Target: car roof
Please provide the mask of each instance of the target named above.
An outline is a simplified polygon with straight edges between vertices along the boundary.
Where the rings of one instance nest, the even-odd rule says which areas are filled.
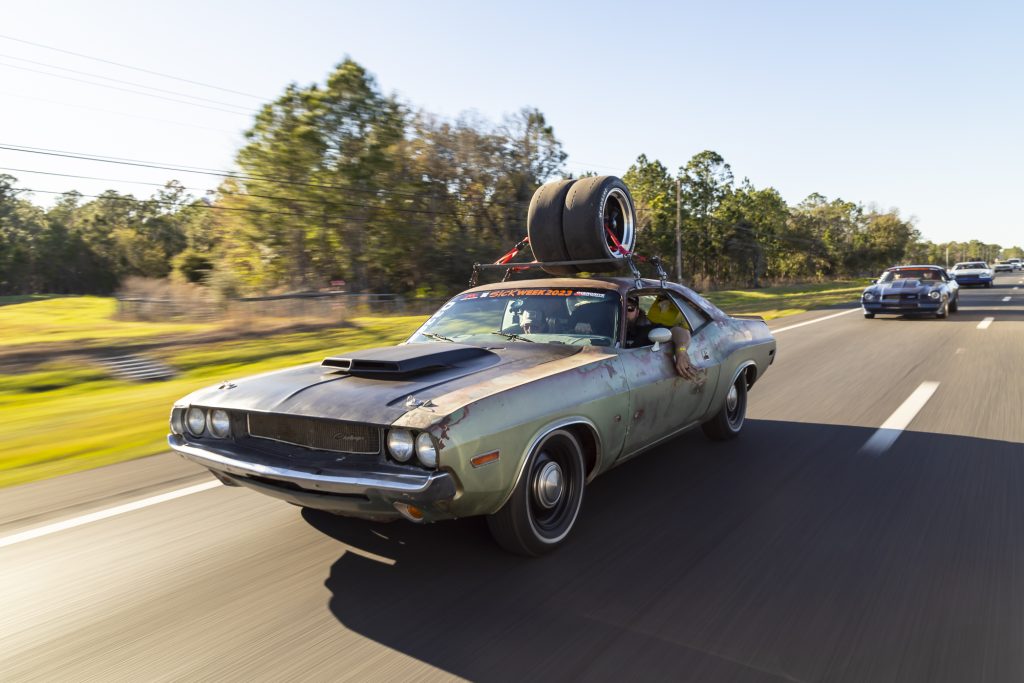
[[[541,278],[490,283],[474,287],[465,291],[469,292],[498,290],[511,288],[518,289],[557,288],[565,289],[578,288],[589,288],[616,291],[623,295],[630,290],[637,289],[636,285],[637,281],[630,277],[600,277],[582,278],[565,277],[561,278]],[[641,289],[661,287],[661,281],[645,278],[640,280]],[[689,289],[676,283],[666,281],[665,285],[669,288],[691,293]]]
[[[892,271],[896,270],[909,269],[927,269],[944,270],[944,268],[940,266],[934,265],[902,265],[888,268],[887,270]]]

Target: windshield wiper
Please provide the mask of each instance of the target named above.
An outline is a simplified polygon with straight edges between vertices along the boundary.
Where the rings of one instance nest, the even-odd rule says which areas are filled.
[[[513,333],[508,333],[500,331],[494,331],[490,333],[501,336],[502,336],[510,340],[530,342],[531,343],[535,343],[535,340],[529,339]]]
[[[455,340],[445,336],[439,334],[427,332],[423,332],[422,335],[429,338],[442,341],[449,342],[454,342]]]

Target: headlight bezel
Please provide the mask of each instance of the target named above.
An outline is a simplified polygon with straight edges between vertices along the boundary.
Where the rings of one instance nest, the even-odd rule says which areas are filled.
[[[931,290],[933,291],[929,292],[928,297],[933,300],[939,300],[941,297],[941,292],[937,290]]]
[[[862,294],[862,300],[871,302],[875,300],[876,295],[872,291],[867,291]]]

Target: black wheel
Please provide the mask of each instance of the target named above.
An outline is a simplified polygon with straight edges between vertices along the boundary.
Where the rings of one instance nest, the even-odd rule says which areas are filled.
[[[985,284],[986,289],[987,288],[992,288],[993,284],[991,281],[990,281]]]
[[[570,259],[563,235],[563,213],[568,192],[576,180],[561,180],[543,184],[534,194],[528,210],[527,227],[530,243],[535,259],[539,261],[566,261]],[[554,266],[543,269],[553,275],[571,275],[577,273],[577,268],[570,266]]]
[[[958,295],[950,303],[949,308],[949,312],[958,312]]]
[[[949,312],[949,303],[948,299],[941,304],[939,309],[935,313],[936,318],[943,319],[947,317]]]
[[[576,438],[567,430],[555,430],[544,437],[535,447],[511,496],[502,508],[486,518],[493,538],[507,551],[525,556],[538,556],[553,550],[564,542],[573,527],[581,507],[585,477],[583,452]]]
[[[563,232],[565,244],[572,259],[577,260],[621,258],[625,255],[619,251],[619,245],[629,252],[633,251],[636,235],[636,214],[634,204],[628,189],[621,179],[613,176],[597,176],[578,180],[569,190],[563,215]],[[591,265],[583,268],[588,271],[614,270],[612,266]]]
[[[702,424],[703,432],[710,438],[716,440],[728,440],[736,437],[740,432],[744,423],[747,400],[747,389],[745,373],[741,372],[739,376],[730,388],[725,401],[720,411],[710,420]]]
[[[863,314],[865,319],[872,319],[876,316],[875,315],[874,313],[867,313],[867,312]]]

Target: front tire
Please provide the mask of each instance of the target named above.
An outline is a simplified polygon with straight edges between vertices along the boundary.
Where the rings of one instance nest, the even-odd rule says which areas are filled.
[[[948,316],[949,310],[949,303],[948,299],[941,304],[939,309],[935,313],[936,318],[940,319],[944,319]]]
[[[949,308],[949,312],[954,313],[958,311],[958,296],[951,301]]]
[[[585,480],[585,467],[582,447],[570,431],[560,429],[545,435],[530,454],[519,481],[510,498],[500,510],[487,517],[488,526],[493,537],[501,547],[512,553],[527,556],[539,556],[553,550],[564,543],[575,523],[581,507]]]
[[[875,313],[868,313],[866,312],[863,314],[865,319],[872,319],[875,317]]]
[[[732,439],[739,435],[745,420],[745,414],[747,403],[747,388],[745,373],[741,372],[739,376],[730,388],[725,401],[717,414],[710,420],[702,424],[702,429],[706,436],[714,440],[727,440]]]

